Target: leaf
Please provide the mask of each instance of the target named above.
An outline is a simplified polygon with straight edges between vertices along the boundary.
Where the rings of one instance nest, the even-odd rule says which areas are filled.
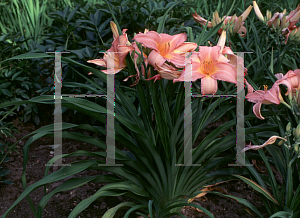
[[[232,175],[234,176],[241,179],[242,180],[252,187],[254,189],[265,196],[266,198],[275,203],[278,205],[279,205],[279,204],[276,199],[274,199],[270,193],[265,189],[256,183],[254,181],[242,176],[238,175]]]
[[[282,218],[293,218],[293,213],[288,212],[284,211],[281,211],[277,212],[271,216],[269,217],[272,218],[279,218],[277,217]]]
[[[164,27],[166,20],[166,18],[170,10],[176,6],[176,5],[180,3],[181,2],[171,2],[169,3],[170,5],[168,9],[163,16],[161,21],[160,21],[159,25],[157,29],[157,33],[163,33]]]
[[[0,89],[5,89],[12,83],[8,82],[5,82],[7,83],[3,83],[0,85]]]
[[[1,89],[1,92],[5,95],[11,97],[12,95],[12,94],[9,90],[5,89]]]
[[[73,18],[75,14],[78,9],[78,7],[77,7],[68,15],[67,19],[67,23],[68,22]]]
[[[102,217],[103,218],[110,218],[114,217],[114,216],[117,211],[118,210],[122,207],[132,207],[136,205],[136,203],[130,202],[123,202],[112,208],[111,208],[107,211],[106,212]]]

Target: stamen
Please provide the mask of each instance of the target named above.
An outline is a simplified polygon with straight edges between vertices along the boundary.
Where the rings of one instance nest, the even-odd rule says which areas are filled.
[[[202,64],[203,69],[206,74],[209,74],[211,72],[212,62],[213,61],[203,61]]]
[[[268,89],[268,85],[263,85],[264,87],[264,91],[267,91]]]

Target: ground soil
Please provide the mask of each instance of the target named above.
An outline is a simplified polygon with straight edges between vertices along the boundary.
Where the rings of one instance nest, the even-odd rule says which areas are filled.
[[[53,196],[46,206],[43,212],[43,218],[65,218],[76,205],[83,200],[91,196],[100,188],[106,184],[101,183],[88,183],[88,184],[70,191],[61,192]],[[10,180],[15,184],[9,185],[0,185],[0,216],[2,216],[21,194],[23,190],[21,179],[23,168],[23,147],[28,139],[19,142],[17,149],[19,153],[14,152],[10,154],[10,160],[4,164],[5,168],[12,171],[4,178]],[[53,149],[48,145],[53,145],[54,141],[51,137],[43,137],[32,143],[29,152],[26,177],[28,186],[38,181],[44,177],[45,165],[49,159],[53,157]],[[237,217],[244,218],[257,216],[252,212],[253,216],[250,215],[246,212],[245,207],[234,200],[217,196],[212,194],[208,194],[203,197],[194,200],[194,203],[198,204],[207,209],[217,218],[232,218]],[[234,180],[217,185],[218,187],[228,194],[246,199],[250,202],[267,217],[264,206],[257,193],[244,182],[237,180]],[[38,105],[41,122],[38,127],[31,123],[20,123],[18,119],[14,119],[13,122],[18,129],[20,133],[14,133],[16,139],[20,139],[35,130],[43,126],[53,123],[53,105]],[[76,217],[81,218],[93,217],[94,218],[101,218],[106,210],[122,202],[131,200],[121,196],[116,197],[108,197],[97,200]],[[11,211],[7,217],[12,218],[33,218],[34,216],[31,210],[27,199],[25,198]],[[69,153],[79,150],[99,151],[96,147],[79,141],[63,139],[63,153]],[[208,217],[204,213],[190,207],[183,207],[182,212],[187,218]],[[43,196],[43,186],[34,191],[29,195],[36,207]],[[63,116],[63,121],[73,123],[84,123],[84,117],[81,121],[79,116],[73,116],[67,111]],[[77,174],[73,177],[80,177],[96,175],[107,172],[92,170]],[[49,188],[50,191],[68,179],[64,179],[59,182],[52,183]],[[119,210],[115,216],[117,218],[122,218],[127,210]],[[80,157],[65,158],[65,162],[85,159]],[[209,128],[214,128],[219,125],[221,121],[210,124]],[[209,133],[204,130],[199,137],[199,140]],[[11,138],[7,141],[15,142],[17,141]],[[50,168],[49,174],[53,172],[53,168]],[[89,135],[89,132],[82,133]]]

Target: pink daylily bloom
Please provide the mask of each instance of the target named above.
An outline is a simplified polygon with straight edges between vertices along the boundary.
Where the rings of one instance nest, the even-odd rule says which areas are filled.
[[[220,51],[222,47],[218,46],[211,47],[205,46],[199,46],[199,53],[193,53],[191,57],[192,59],[192,71],[191,80],[186,81],[196,81],[197,79],[201,79],[201,94],[216,94],[218,87],[217,80],[221,80],[237,84],[237,71],[235,67],[231,64],[230,64],[228,59],[223,56]],[[185,81],[185,71],[184,69],[181,75],[178,79],[172,80],[175,82],[181,81]]]
[[[112,47],[107,51],[107,54],[104,54],[103,59],[96,59],[87,61],[88,63],[92,63],[103,67],[108,67],[108,60],[113,58],[113,52],[117,52],[119,53],[114,53],[114,69],[112,73],[108,70],[100,70],[103,72],[107,74],[115,74],[117,73],[127,66],[125,59],[128,53],[129,52],[134,50],[133,46],[129,45],[126,44],[128,44],[128,40],[126,32],[126,30],[123,30],[123,35],[116,37],[112,43]]]
[[[275,75],[277,78],[278,79],[275,83],[279,85],[279,84],[283,84],[287,86],[288,90],[286,94],[284,95],[288,95],[291,91],[293,96],[295,95],[297,90],[299,91],[300,89],[300,69],[297,69],[293,71],[292,70],[288,71],[283,77],[283,74],[281,73]]]
[[[148,57],[148,63],[156,69],[156,65],[161,66],[167,61],[173,63],[177,67],[184,67],[185,56],[183,52],[188,52],[196,50],[197,44],[195,43],[184,42],[187,38],[187,34],[183,33],[175,35],[170,35],[162,33],[160,34],[154,31],[149,31],[146,33],[140,33],[136,35],[133,39],[141,43],[146,47],[153,49]]]
[[[279,85],[275,83],[272,87],[272,88],[268,90],[265,87],[265,90],[258,90],[254,92],[253,93],[253,88],[246,80],[246,83],[248,87],[248,93],[245,98],[250,102],[256,103],[255,104],[253,107],[253,111],[257,118],[262,119],[266,119],[263,117],[262,116],[260,111],[262,103],[263,104],[274,104],[279,105],[282,100],[282,97],[280,92]]]

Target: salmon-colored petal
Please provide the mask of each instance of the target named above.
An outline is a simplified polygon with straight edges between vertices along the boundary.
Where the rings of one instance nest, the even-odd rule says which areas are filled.
[[[238,31],[239,34],[241,34],[241,37],[245,37],[247,32],[247,30],[245,26],[241,26],[239,30]]]
[[[126,57],[129,52],[134,50],[134,47],[130,46],[118,46],[118,48],[119,52],[122,52],[120,53],[115,53],[115,55],[117,55],[119,60],[119,64],[120,62],[119,66],[122,66],[123,62],[124,62]]]
[[[100,70],[106,74],[116,74],[122,70],[124,68],[115,68],[111,71],[112,70]]]
[[[189,52],[194,51],[197,47],[197,43],[183,42],[185,43],[183,43],[175,48],[173,52]]]
[[[170,51],[172,51],[177,47],[183,43],[187,39],[187,35],[184,33],[174,35],[170,35],[162,33],[161,35],[160,33],[161,39],[161,44],[171,43],[170,44]]]
[[[289,15],[287,16],[286,17],[286,21],[288,22],[291,18],[295,17],[295,15],[299,12],[300,8],[299,5],[295,10],[291,11]]]
[[[263,97],[265,93],[265,91],[260,90],[256,90],[258,91],[252,93],[248,93],[245,97],[249,102],[258,103],[258,102],[262,102],[264,99],[264,97]]]
[[[223,51],[222,49],[222,54],[227,54],[234,55],[234,54],[230,47],[224,46]]]
[[[219,59],[220,53],[220,51],[221,47],[219,46],[210,47],[206,46],[199,46],[199,53],[198,53],[200,60],[200,62],[207,61],[209,60],[215,62]]]
[[[166,79],[171,80],[176,79],[180,77],[181,73],[180,71],[179,71],[175,68],[170,65],[166,64],[164,64],[160,67],[161,66],[157,66],[159,74],[162,76],[160,77]]]
[[[158,47],[161,43],[161,38],[159,34],[157,32],[153,31],[148,31],[150,32],[144,33],[146,34],[142,33],[135,35],[135,37],[133,39],[141,43],[146,47],[156,50],[158,53]]]
[[[199,71],[196,71],[192,70],[192,76],[190,77],[185,77],[185,75],[186,71],[184,70],[183,70],[179,78],[178,79],[174,79],[173,82],[180,82],[187,81],[185,82],[189,81],[193,81],[193,82],[197,80],[198,79],[205,77],[205,75],[199,73]],[[186,78],[190,78],[192,80],[187,80]]]
[[[279,81],[282,77],[283,79],[283,74],[281,73],[277,73],[279,74],[275,74],[275,76]]]
[[[277,81],[275,82],[279,85],[282,84],[286,86],[287,86],[288,90],[285,94],[286,95],[288,95],[292,90],[292,85],[286,80],[280,80],[282,81]]]
[[[294,71],[300,78],[300,69],[295,69]]]
[[[265,100],[269,101],[275,104],[280,104],[279,94],[280,90],[278,85],[276,84],[274,84],[272,88],[269,90],[267,90],[264,96]]]
[[[156,65],[160,66],[167,60],[164,57],[159,54],[156,50],[152,50],[149,55],[148,58],[148,63],[154,67],[156,71],[156,69],[157,69],[155,64],[158,64]]]
[[[227,63],[231,61],[229,60],[228,60],[225,56],[221,54],[219,57],[218,62],[223,62]]]
[[[208,94],[214,94],[216,93],[218,88],[217,81],[217,80],[209,76],[207,76],[201,79],[201,94],[205,95]]]
[[[106,67],[106,62],[102,59],[93,59],[95,60],[91,60],[87,61],[87,63],[91,63],[95,64],[99,66]]]
[[[128,34],[124,34],[118,37],[118,45],[123,46],[125,46],[128,40],[127,35]]]
[[[260,112],[261,108],[262,102],[260,102],[256,103],[253,107],[253,111],[257,118],[261,119],[265,119],[263,116],[262,118],[261,111]]]
[[[215,71],[211,76],[213,79],[225,81],[232,83],[237,84],[237,73],[236,68],[232,65],[228,63],[221,62],[217,62],[215,66],[216,66],[216,70]]]
[[[184,54],[176,53],[170,53],[172,54],[168,54],[166,57],[165,55],[165,59],[169,62],[173,63],[176,67],[181,68],[185,66],[185,58]]]
[[[252,86],[248,83],[246,79],[245,80],[248,90],[248,94],[251,93],[253,93],[254,90]]]

